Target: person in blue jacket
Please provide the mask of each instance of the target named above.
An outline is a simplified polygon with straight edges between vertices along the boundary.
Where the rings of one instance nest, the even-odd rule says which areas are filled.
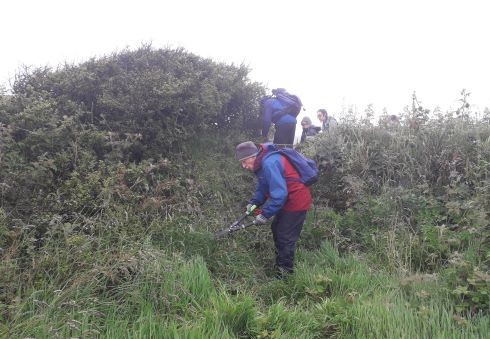
[[[275,131],[273,141],[274,144],[282,146],[285,145],[292,146],[294,142],[295,132],[297,121],[295,116],[288,114],[284,114],[283,110],[286,106],[284,104],[272,97],[266,97],[261,100],[260,105],[262,113],[262,132],[261,134],[264,142],[268,142],[268,135],[272,122],[275,126]]]
[[[309,187],[302,183],[298,172],[286,157],[278,153],[272,153],[278,150],[275,144],[269,143],[260,144],[258,149],[252,141],[240,143],[236,148],[236,158],[240,161],[243,168],[254,172],[258,180],[254,196],[248,201],[247,211],[254,205],[261,206],[260,214],[256,216],[255,223],[264,224],[273,218],[271,228],[276,250],[276,260],[277,276],[283,278],[293,272],[295,248],[306,217],[307,212],[311,206],[312,199]]]

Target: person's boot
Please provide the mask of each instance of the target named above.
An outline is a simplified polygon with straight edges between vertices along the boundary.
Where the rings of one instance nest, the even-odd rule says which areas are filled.
[[[293,273],[293,271],[279,266],[276,266],[276,271],[275,278],[281,280],[287,280],[292,273]]]

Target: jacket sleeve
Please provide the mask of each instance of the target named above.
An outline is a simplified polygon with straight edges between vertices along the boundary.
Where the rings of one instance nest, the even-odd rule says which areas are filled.
[[[262,113],[262,137],[267,137],[270,127],[271,126],[273,109],[270,103],[271,102],[266,102],[264,106],[265,106]]]
[[[268,184],[270,197],[262,208],[262,213],[266,218],[270,218],[279,212],[286,202],[288,195],[287,184],[284,175],[284,166],[283,166],[281,157],[279,155],[269,159],[267,163],[263,168],[265,179]]]
[[[257,183],[255,192],[253,196],[249,201],[250,204],[253,204],[257,206],[262,206],[266,200],[266,196],[263,185],[261,185],[261,180],[259,179]]]

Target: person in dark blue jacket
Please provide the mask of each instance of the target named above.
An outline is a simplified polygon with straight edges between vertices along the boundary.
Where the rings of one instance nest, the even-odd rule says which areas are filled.
[[[312,199],[309,187],[301,182],[299,174],[286,157],[278,153],[272,153],[278,150],[275,144],[269,143],[261,144],[258,149],[252,141],[240,143],[236,148],[236,158],[240,161],[243,168],[254,172],[258,180],[254,196],[248,201],[247,211],[254,205],[261,206],[261,212],[257,215],[255,220],[257,224],[265,224],[274,217],[271,228],[276,249],[276,265],[278,277],[282,278],[293,272],[295,248],[306,217],[307,212],[311,206]]]
[[[275,127],[275,132],[273,140],[273,143],[277,145],[282,145],[293,146],[294,141],[297,118],[289,114],[284,114],[283,109],[286,107],[280,101],[270,97],[266,97],[262,99],[260,104],[262,113],[262,135],[264,142],[268,142],[268,135],[271,124],[274,123]]]
[[[304,117],[301,122],[301,125],[303,129],[300,141],[302,143],[306,142],[306,141],[311,139],[321,131],[321,127],[318,127],[314,126],[310,118],[308,117]]]

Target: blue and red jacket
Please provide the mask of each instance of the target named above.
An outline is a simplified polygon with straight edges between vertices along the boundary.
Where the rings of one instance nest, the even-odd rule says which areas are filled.
[[[309,187],[305,186],[300,180],[300,176],[296,170],[286,157],[278,153],[266,156],[269,153],[277,150],[276,146],[271,143],[260,144],[258,154],[254,164],[254,172],[258,179],[255,193],[249,203],[259,206],[263,205],[261,209],[263,214],[267,219],[277,214],[280,210],[289,211],[307,211],[311,206],[312,199]]]
[[[277,119],[277,118],[285,107],[280,101],[273,98],[267,98],[261,103],[262,109],[262,136],[265,137],[267,136],[272,122],[276,125],[289,124],[296,124],[297,122],[296,117],[289,114],[285,114]]]

